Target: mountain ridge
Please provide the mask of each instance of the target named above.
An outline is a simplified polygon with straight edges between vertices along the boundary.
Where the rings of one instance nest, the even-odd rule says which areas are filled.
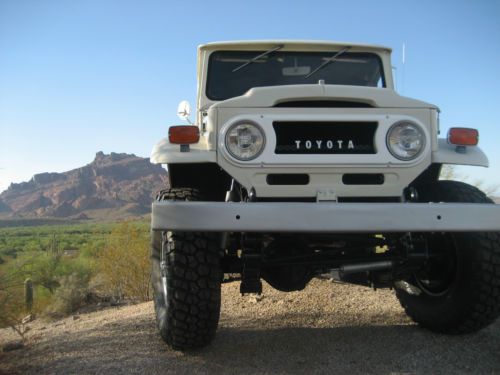
[[[12,184],[0,194],[0,218],[68,218],[77,219],[122,218],[147,214],[150,210],[151,201],[156,191],[168,185],[168,172],[159,165],[150,164],[149,158],[139,157],[133,154],[115,153],[105,154],[99,150],[92,162],[84,166],[60,173],[46,172],[34,175],[30,181]]]

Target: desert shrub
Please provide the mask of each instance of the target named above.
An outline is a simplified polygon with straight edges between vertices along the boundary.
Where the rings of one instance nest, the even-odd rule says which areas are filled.
[[[24,266],[24,269],[26,276],[31,278],[34,284],[42,286],[51,292],[53,294],[59,285],[58,278],[60,276],[57,271],[61,261],[61,257],[55,254],[41,253],[33,256],[31,261]]]
[[[3,252],[4,255],[10,257],[14,259],[17,257],[17,250],[14,248],[7,248],[9,249],[5,249]]]
[[[105,246],[98,259],[98,267],[103,277],[103,285],[107,293],[118,299],[128,298],[142,301],[149,300],[151,295],[150,290],[149,236],[149,232],[143,228],[130,222],[125,222],[116,226],[109,236]]]
[[[89,260],[81,258],[66,258],[60,254],[48,252],[36,254],[32,256],[22,258],[24,276],[32,279],[34,285],[38,285],[46,288],[52,295],[60,285],[59,279],[63,277],[75,274],[82,280],[89,280],[92,274],[92,266]],[[24,260],[28,257],[28,261]]]
[[[77,275],[80,279],[88,281],[93,273],[92,262],[86,259],[80,257],[76,258],[64,258],[64,257],[60,259],[57,269],[56,267],[56,277],[59,278],[72,275]]]
[[[105,241],[101,240],[95,240],[95,241],[87,243],[86,243],[80,247],[80,255],[82,258],[93,259],[98,258],[98,257],[102,252],[105,246]]]
[[[23,334],[22,319],[26,314],[24,291],[23,274],[19,268],[9,268],[0,270],[0,328],[6,327],[10,327],[22,336]]]
[[[32,312],[37,314],[50,309],[54,310],[69,311],[73,309],[64,307],[65,304],[71,306],[69,302],[62,303],[61,300],[71,301],[69,290],[81,290],[74,285],[80,284],[70,280],[76,278],[82,282],[85,287],[95,272],[98,255],[104,247],[105,241],[116,224],[109,223],[105,224],[56,225],[0,228],[0,257],[4,262],[0,261],[0,327],[8,326],[18,322],[27,315],[24,297],[24,281],[28,278],[32,279],[33,291]],[[79,249],[80,253],[76,256],[71,257],[64,255],[64,248]],[[64,280],[65,287],[56,294]]]
[[[85,304],[85,302],[88,292],[88,278],[75,273],[70,275],[60,277],[58,281],[60,286],[56,289],[52,298],[52,302],[45,312],[52,316],[65,315],[72,313]]]
[[[49,292],[46,288],[38,285],[34,285],[33,312],[37,315],[42,313],[47,310],[48,306],[50,306],[52,302],[53,298],[53,294]]]
[[[17,322],[29,312],[37,313],[46,312],[57,315],[64,315],[81,306],[87,294],[89,281],[92,275],[92,268],[88,260],[77,258],[68,258],[56,253],[46,252],[34,254],[25,254],[3,266],[0,275],[0,326],[12,326],[13,322]],[[28,277],[31,281],[32,293],[31,308],[27,310],[24,292],[25,282]]]

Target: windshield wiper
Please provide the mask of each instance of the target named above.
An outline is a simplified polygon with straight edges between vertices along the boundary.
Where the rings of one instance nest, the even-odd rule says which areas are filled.
[[[319,66],[303,78],[307,79],[308,78],[324,67],[330,63],[335,61],[338,57],[348,51],[351,47],[352,46],[347,46],[338,52],[333,56],[330,58],[329,58]]]
[[[281,49],[285,46],[283,45],[279,45],[259,55],[254,57],[248,61],[232,70],[232,74],[233,73],[249,65],[254,62],[260,58],[265,56],[271,53]]]

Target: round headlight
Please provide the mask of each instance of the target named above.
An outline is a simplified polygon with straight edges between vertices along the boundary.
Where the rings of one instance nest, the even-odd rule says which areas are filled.
[[[411,122],[401,121],[392,125],[387,134],[386,143],[387,141],[387,146],[391,154],[398,159],[406,161],[414,159],[420,155],[425,145],[425,135],[421,127]]]
[[[265,140],[263,132],[259,126],[253,123],[247,121],[234,124],[226,131],[225,140],[226,147],[230,154],[235,158],[242,161],[246,161],[254,159],[264,150]]]

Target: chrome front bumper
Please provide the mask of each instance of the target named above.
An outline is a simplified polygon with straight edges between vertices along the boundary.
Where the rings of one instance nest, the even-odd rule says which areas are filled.
[[[287,203],[242,203],[166,201],[152,203],[152,230],[244,232],[333,232],[341,233],[368,232],[373,233],[396,232],[423,232],[434,231],[459,232],[466,231],[500,231],[500,205],[459,203]]]

